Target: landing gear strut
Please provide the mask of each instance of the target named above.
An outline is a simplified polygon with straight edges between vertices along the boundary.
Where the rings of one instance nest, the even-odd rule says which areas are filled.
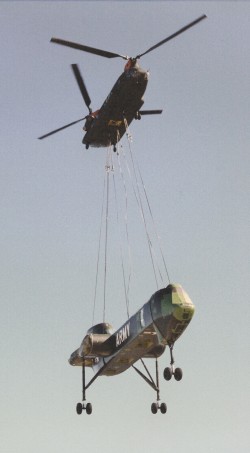
[[[160,393],[159,380],[158,361],[156,357],[156,363],[155,361],[156,367],[156,381],[155,383],[150,373],[143,360],[141,358],[141,361],[147,373],[148,377],[145,375],[137,368],[133,365],[133,367],[138,374],[156,391],[157,397],[157,401],[152,403],[151,406],[151,413],[156,414],[159,409],[161,413],[164,414],[167,412],[167,407],[166,403],[160,403]]]
[[[179,381],[182,379],[183,373],[181,368],[175,368],[174,365],[173,348],[173,344],[169,346],[170,350],[170,356],[171,358],[170,367],[166,367],[164,370],[163,377],[164,375],[164,379],[168,381],[171,380],[172,376],[174,376],[175,380]]]
[[[83,364],[82,369],[82,399],[83,403],[77,403],[76,407],[76,411],[78,415],[82,414],[82,410],[86,410],[86,412],[89,416],[92,412],[92,404],[90,403],[86,403],[85,405],[86,397],[86,390],[88,386],[86,388],[85,379],[85,364]]]

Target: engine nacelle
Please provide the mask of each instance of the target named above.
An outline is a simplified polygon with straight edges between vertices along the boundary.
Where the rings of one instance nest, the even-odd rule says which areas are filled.
[[[112,334],[113,330],[111,325],[107,323],[102,323],[92,327],[88,330],[87,334],[84,338],[79,349],[79,355],[83,357],[89,355],[102,357],[109,356],[113,351],[112,343],[107,341]]]

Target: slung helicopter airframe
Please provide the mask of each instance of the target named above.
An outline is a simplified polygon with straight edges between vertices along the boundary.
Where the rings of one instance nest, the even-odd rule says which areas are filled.
[[[149,73],[139,66],[138,61],[141,57],[174,38],[199,22],[207,16],[203,15],[198,18],[163,40],[153,46],[146,51],[138,55],[134,58],[72,42],[52,37],[51,42],[83,51],[107,58],[113,58],[118,57],[127,60],[124,71],[118,79],[105,101],[99,110],[93,112],[90,106],[91,102],[87,89],[77,64],[71,65],[78,85],[84,101],[89,111],[89,113],[84,117],[39,137],[39,139],[43,139],[79,122],[85,120],[84,131],[86,132],[82,141],[86,148],[90,147],[104,147],[113,146],[114,151],[116,151],[116,146],[126,131],[129,124],[135,119],[140,119],[141,115],[158,114],[162,113],[162,110],[140,110],[144,103],[143,96],[147,86]]]
[[[143,379],[156,391],[157,399],[151,406],[151,411],[155,414],[159,409],[162,413],[166,413],[167,407],[165,403],[160,403],[159,373],[157,360],[169,345],[171,358],[170,367],[164,368],[164,378],[169,381],[173,375],[177,381],[182,379],[182,369],[174,367],[173,348],[176,341],[184,331],[192,319],[195,308],[190,298],[179,284],[170,284],[165,288],[157,291],[143,307],[114,333],[110,324],[102,323],[94,326],[89,329],[79,348],[70,355],[69,364],[82,367],[83,403],[78,403],[76,407],[77,414],[81,414],[84,409],[88,415],[92,413],[92,403],[86,403],[86,389],[100,376],[112,376],[122,373],[132,366]],[[156,358],[156,380],[154,381],[143,360],[147,358]],[[95,374],[87,385],[85,381],[85,367],[92,367]],[[147,375],[142,372],[133,364],[141,359]]]

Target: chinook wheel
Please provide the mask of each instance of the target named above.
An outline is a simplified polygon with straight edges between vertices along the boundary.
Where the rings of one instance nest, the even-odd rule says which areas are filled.
[[[174,377],[176,381],[180,381],[182,379],[183,375],[182,369],[180,368],[176,368],[174,372]]]
[[[154,414],[156,414],[158,410],[158,406],[157,403],[152,403],[151,406],[151,412]]]
[[[76,411],[78,415],[81,415],[82,413],[83,408],[82,403],[77,403],[76,407]]]
[[[164,414],[167,412],[167,407],[166,403],[161,403],[160,408],[161,413]]]
[[[170,367],[166,367],[164,370],[163,377],[164,375],[164,379],[168,381],[171,380],[173,373],[172,369]]]
[[[87,403],[86,408],[86,412],[89,416],[92,412],[92,404],[91,403]]]

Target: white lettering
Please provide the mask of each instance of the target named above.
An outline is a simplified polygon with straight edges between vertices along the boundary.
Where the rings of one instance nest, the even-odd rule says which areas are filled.
[[[130,334],[130,323],[128,323],[121,329],[119,331],[116,335],[116,347],[120,346],[129,336]]]

